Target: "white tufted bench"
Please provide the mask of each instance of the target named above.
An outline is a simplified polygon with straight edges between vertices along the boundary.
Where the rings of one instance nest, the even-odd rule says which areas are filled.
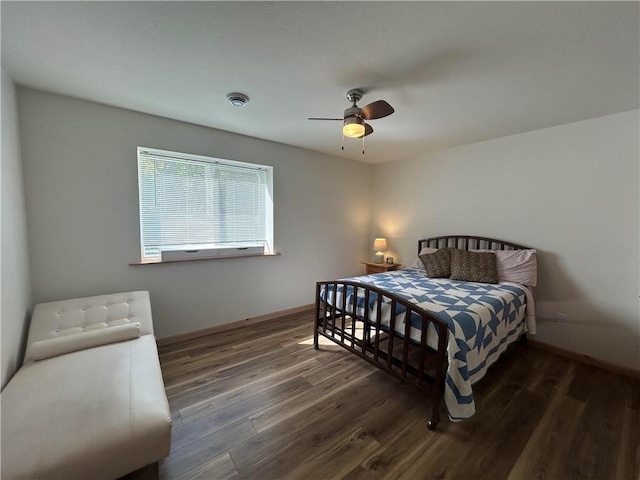
[[[32,316],[24,363],[2,392],[2,479],[114,479],[159,460],[170,453],[171,417],[164,388],[153,330],[149,294],[142,291],[67,300],[37,305]]]

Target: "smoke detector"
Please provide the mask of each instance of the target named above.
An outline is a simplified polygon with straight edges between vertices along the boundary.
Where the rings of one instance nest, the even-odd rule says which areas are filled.
[[[246,105],[249,101],[249,97],[243,93],[233,92],[226,95],[228,101],[232,106],[237,107],[242,107]]]

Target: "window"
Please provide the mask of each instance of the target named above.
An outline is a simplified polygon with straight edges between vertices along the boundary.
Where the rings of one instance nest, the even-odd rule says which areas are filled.
[[[153,149],[138,146],[138,170],[141,246],[141,262],[157,262],[163,260],[238,255],[273,253],[273,236],[272,167]]]

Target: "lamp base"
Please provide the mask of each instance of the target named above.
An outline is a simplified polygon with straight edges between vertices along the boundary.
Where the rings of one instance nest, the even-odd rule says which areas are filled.
[[[379,252],[375,254],[375,263],[377,263],[382,264],[384,260],[384,254],[381,252]]]

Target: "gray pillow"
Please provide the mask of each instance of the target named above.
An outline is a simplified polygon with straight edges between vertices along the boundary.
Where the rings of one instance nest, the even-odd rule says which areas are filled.
[[[452,249],[451,254],[451,279],[473,282],[490,283],[498,283],[497,259],[495,253],[491,252],[472,252],[456,249]]]
[[[436,278],[448,278],[451,272],[450,268],[451,262],[451,253],[449,248],[442,248],[444,249],[439,249],[434,253],[419,255],[419,257],[425,268],[427,277]]]

